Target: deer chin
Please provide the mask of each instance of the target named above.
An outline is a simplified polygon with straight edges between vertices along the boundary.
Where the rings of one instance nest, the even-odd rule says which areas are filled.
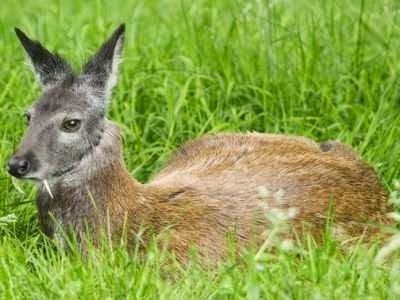
[[[39,186],[44,182],[42,181],[46,181],[48,180],[42,177],[36,176],[27,176],[29,177],[21,178],[21,180],[32,183],[38,186]]]
[[[44,176],[41,176],[43,175],[36,172],[35,173],[29,174],[26,175],[26,176],[19,178],[15,178],[16,180],[21,181],[36,183],[40,183],[43,180]]]
[[[70,167],[62,169],[52,173],[44,172],[35,172],[31,174],[29,174],[21,178],[17,178],[19,179],[17,180],[30,182],[35,184],[40,185],[46,182],[51,185],[59,181],[64,177],[73,172],[75,166],[70,166]]]

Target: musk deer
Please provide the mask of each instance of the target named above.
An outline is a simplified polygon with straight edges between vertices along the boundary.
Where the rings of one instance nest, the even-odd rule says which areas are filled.
[[[261,243],[271,222],[265,215],[272,211],[290,212],[291,234],[304,230],[318,238],[324,230],[331,202],[336,223],[343,236],[353,237],[363,235],[370,237],[377,232],[377,225],[387,223],[386,214],[390,209],[385,191],[372,168],[368,166],[350,149],[338,142],[327,142],[320,144],[306,138],[281,135],[255,133],[243,134],[219,134],[205,137],[189,142],[174,154],[165,167],[149,183],[143,184],[132,178],[126,169],[121,154],[121,142],[119,128],[105,117],[108,99],[116,80],[124,38],[125,27],[121,25],[84,66],[81,73],[75,73],[64,59],[48,50],[16,28],[16,34],[29,57],[43,89],[41,97],[26,113],[29,124],[23,142],[8,164],[9,173],[15,177],[36,181],[39,186],[37,202],[42,229],[47,235],[56,238],[60,235],[59,229],[73,231],[81,242],[88,229],[95,237],[105,225],[111,236],[119,238],[125,229],[130,240],[141,228],[145,228],[144,243],[154,235],[168,227],[168,247],[180,260],[185,261],[191,246],[196,247],[199,255],[212,261],[218,261],[226,255],[226,236],[233,233],[239,244],[247,245],[252,240]]]

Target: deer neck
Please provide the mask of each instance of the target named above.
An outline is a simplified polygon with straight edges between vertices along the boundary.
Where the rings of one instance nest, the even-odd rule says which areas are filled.
[[[119,132],[115,125],[108,123],[101,141],[79,164],[74,167],[72,171],[57,179],[49,181],[48,188],[43,184],[40,188],[38,200],[39,213],[43,229],[47,235],[53,236],[57,232],[56,228],[72,230],[79,234],[88,228],[95,230],[101,227],[112,228],[113,231],[122,231],[124,226],[135,229],[141,226],[135,221],[147,219],[143,215],[148,212],[146,200],[143,193],[142,185],[130,176],[124,165],[121,155],[121,142]]]

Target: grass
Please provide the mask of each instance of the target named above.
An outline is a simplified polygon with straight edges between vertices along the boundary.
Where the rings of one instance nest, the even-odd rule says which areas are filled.
[[[59,1],[41,0],[35,1],[3,0],[0,11],[0,161],[4,164],[17,146],[24,131],[23,111],[40,94],[31,72],[24,64],[24,54],[12,30],[16,25],[68,58],[77,66],[89,56],[120,22],[126,22],[128,31],[120,80],[109,107],[109,116],[123,128],[125,160],[131,173],[141,181],[146,181],[165,161],[174,149],[185,141],[205,133],[228,131],[258,131],[302,135],[318,140],[338,139],[354,147],[378,172],[384,184],[396,195],[393,180],[400,178],[400,100],[400,3],[395,0],[368,1],[322,0],[190,0]],[[289,251],[266,252],[256,261],[251,251],[242,260],[230,259],[216,270],[202,270],[195,262],[186,268],[165,264],[162,254],[156,249],[150,250],[144,262],[122,249],[92,249],[84,261],[77,255],[58,252],[39,231],[34,200],[35,188],[24,184],[25,194],[18,193],[5,170],[0,169],[0,298],[57,299],[61,298],[200,299],[262,298],[271,299],[398,299],[400,295],[400,260],[397,254],[381,266],[373,262],[379,246],[358,247],[344,254],[332,240],[316,247],[311,241]]]

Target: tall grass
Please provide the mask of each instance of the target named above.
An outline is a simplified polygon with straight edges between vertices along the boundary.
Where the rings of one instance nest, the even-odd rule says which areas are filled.
[[[258,131],[301,135],[320,140],[338,139],[356,148],[367,162],[375,167],[387,188],[393,190],[393,180],[399,178],[400,166],[400,100],[399,78],[400,66],[400,2],[393,0],[370,1],[270,0],[190,0],[59,1],[41,0],[35,1],[3,0],[0,9],[0,160],[4,165],[19,142],[24,130],[22,113],[40,93],[29,68],[24,65],[24,54],[13,33],[13,27],[17,26],[71,60],[77,69],[119,23],[126,22],[128,29],[120,80],[109,106],[109,116],[123,128],[125,160],[131,173],[141,181],[146,181],[165,161],[174,149],[185,141],[205,133],[229,131]],[[261,260],[255,260],[251,252],[239,263],[235,258],[214,271],[203,270],[195,263],[185,268],[175,265],[165,266],[161,253],[153,248],[143,263],[123,249],[93,249],[86,260],[59,252],[39,233],[33,189],[30,185],[23,185],[24,195],[12,186],[9,176],[0,169],[0,296],[5,299],[20,298],[152,298],[159,299],[256,298],[372,298],[397,299],[400,295],[400,261],[396,256],[383,265],[374,264],[377,247],[359,247],[347,253],[340,251],[333,242],[318,246],[309,243],[290,251],[274,251],[263,255]]]

